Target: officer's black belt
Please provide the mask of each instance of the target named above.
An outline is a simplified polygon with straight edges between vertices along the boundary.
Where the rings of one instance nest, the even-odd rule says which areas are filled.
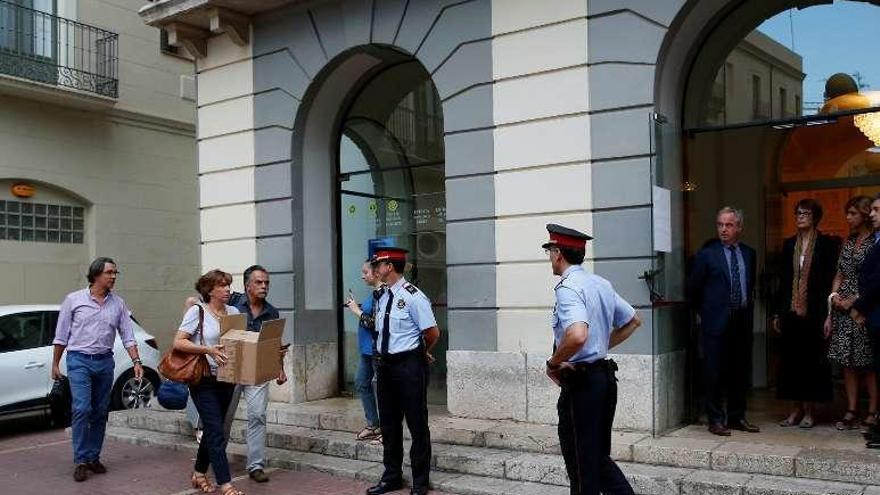
[[[378,364],[388,364],[400,362],[412,357],[415,355],[423,355],[425,351],[423,346],[419,345],[419,346],[411,350],[401,352],[392,354],[390,353],[386,354],[378,353],[374,356]]]
[[[573,372],[578,373],[584,372],[583,373],[600,371],[604,372],[613,371],[617,371],[618,367],[616,363],[613,359],[602,359],[592,362],[583,362],[571,363],[573,368]]]

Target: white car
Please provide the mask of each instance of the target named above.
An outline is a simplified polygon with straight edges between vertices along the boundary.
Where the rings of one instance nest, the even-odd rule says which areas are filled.
[[[0,306],[0,418],[50,413],[57,414],[62,411],[50,411],[48,396],[54,383],[51,376],[54,336],[60,305],[17,305],[13,306]],[[139,383],[135,378],[131,360],[118,335],[114,347],[115,366],[110,409],[129,409],[145,406],[158,388],[160,379],[157,371],[160,355],[156,341],[132,318],[134,333],[144,370],[144,379]],[[61,360],[62,373],[66,374],[66,355]]]

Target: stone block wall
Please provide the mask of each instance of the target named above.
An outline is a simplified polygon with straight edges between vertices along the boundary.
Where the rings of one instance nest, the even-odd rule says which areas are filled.
[[[545,363],[550,354],[506,352],[449,351],[447,355],[450,364],[448,378],[448,407],[450,414],[461,417],[485,419],[503,419],[550,424],[558,424],[556,405],[560,389],[545,375]],[[610,355],[618,364],[618,401],[614,425],[614,429],[662,432],[681,425],[684,420],[684,351],[678,351],[656,356],[625,354]]]

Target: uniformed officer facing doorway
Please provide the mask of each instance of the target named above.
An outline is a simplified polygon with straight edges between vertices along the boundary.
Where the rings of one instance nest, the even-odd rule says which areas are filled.
[[[617,400],[616,362],[607,358],[607,351],[626,340],[642,323],[632,306],[619,296],[608,281],[596,275],[588,273],[581,266],[585,256],[585,244],[591,237],[578,231],[553,224],[547,224],[550,240],[542,245],[548,255],[554,274],[563,277],[554,289],[556,301],[553,312],[554,352],[546,364],[547,374],[561,389],[557,407],[559,417],[558,432],[572,495],[633,494],[633,490],[618,467],[610,457],[612,426]]]
[[[383,435],[383,455],[384,473],[379,483],[367,490],[367,495],[376,495],[398,490],[402,487],[403,436],[402,421],[405,417],[412,439],[410,454],[413,477],[411,494],[421,495],[428,493],[431,452],[427,407],[427,392],[429,365],[434,360],[430,352],[438,340],[440,335],[429,299],[403,277],[407,251],[400,248],[380,248],[372,259],[372,264],[384,287],[374,307],[377,338],[377,384],[380,424]]]

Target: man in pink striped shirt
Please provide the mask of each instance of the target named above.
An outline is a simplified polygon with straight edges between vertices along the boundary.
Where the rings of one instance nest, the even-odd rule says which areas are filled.
[[[61,379],[60,362],[63,352],[67,351],[67,367],[72,397],[72,440],[74,452],[74,479],[78,482],[86,480],[88,471],[105,474],[107,468],[99,461],[105,433],[114,370],[113,347],[118,333],[134,365],[135,377],[139,380],[143,378],[143,370],[132,328],[129,312],[123,299],[111,292],[119,272],[113,259],[101,257],[91,262],[88,273],[89,287],[68,294],[62,303],[56,328],[52,374],[53,379]]]

